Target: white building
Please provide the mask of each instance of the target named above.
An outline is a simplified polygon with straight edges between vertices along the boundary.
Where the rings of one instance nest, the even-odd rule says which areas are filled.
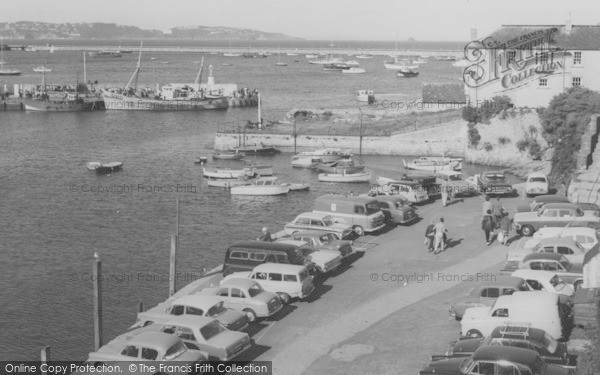
[[[574,86],[583,86],[592,90],[600,91],[600,26],[572,25],[569,20],[565,25],[505,25],[484,39],[471,42],[465,49],[465,56],[470,63],[465,69],[463,77],[467,99],[473,107],[495,96],[508,96],[517,107],[546,107],[553,97]]]

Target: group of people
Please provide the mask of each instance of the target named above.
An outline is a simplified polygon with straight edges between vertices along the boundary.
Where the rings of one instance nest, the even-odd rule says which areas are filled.
[[[483,205],[482,220],[482,229],[484,232],[487,246],[491,245],[493,238],[493,232],[497,230],[497,240],[503,245],[508,246],[508,236],[511,225],[511,220],[508,215],[508,213],[502,206],[500,202],[500,197],[497,197],[495,201],[490,201],[490,197],[486,195]]]
[[[427,246],[429,252],[434,252],[434,254],[438,254],[442,251],[447,247],[447,230],[444,224],[444,219],[445,218],[441,217],[438,223],[434,223],[434,220],[431,220],[429,225],[427,226],[425,234],[425,243]]]

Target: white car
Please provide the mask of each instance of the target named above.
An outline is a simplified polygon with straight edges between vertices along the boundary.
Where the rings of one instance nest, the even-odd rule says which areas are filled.
[[[525,191],[527,196],[548,194],[549,188],[549,182],[548,178],[546,174],[542,172],[534,172],[528,175],[525,187]]]
[[[305,230],[317,230],[325,232],[332,232],[337,234],[341,238],[345,238],[353,233],[352,227],[349,225],[337,222],[335,220],[331,215],[324,213],[310,212],[306,212],[300,214],[293,220],[285,225],[284,231],[287,235],[291,235],[297,232]]]
[[[570,227],[565,227],[567,228],[557,227],[544,227],[535,232],[531,239],[538,239],[556,237],[573,239],[579,243],[584,249],[589,250],[598,243],[598,233],[594,228],[579,226],[581,227]]]
[[[574,290],[572,286],[561,279],[555,272],[538,270],[522,269],[512,272],[511,276],[524,279],[531,289],[533,290],[554,292],[560,295],[571,296],[574,294]]]
[[[342,259],[338,251],[332,250],[318,250],[313,247],[312,244],[304,241],[285,239],[278,239],[277,242],[291,244],[299,247],[298,252],[304,257],[312,262],[320,273],[327,273],[339,267],[342,263]]]
[[[554,253],[563,254],[571,263],[582,264],[584,256],[587,250],[580,244],[570,238],[550,237],[551,238],[532,239],[521,241],[515,250],[512,250],[507,253],[506,262],[519,262],[523,260],[525,256],[531,253]]]

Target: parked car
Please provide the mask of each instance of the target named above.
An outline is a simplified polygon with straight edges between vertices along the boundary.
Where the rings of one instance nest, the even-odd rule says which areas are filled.
[[[426,189],[418,182],[414,181],[394,181],[380,187],[382,192],[388,195],[397,195],[401,197],[409,202],[413,204],[419,204],[428,202],[430,199]]]
[[[256,322],[258,318],[264,318],[273,316],[281,310],[283,305],[279,297],[274,293],[265,291],[257,281],[248,279],[233,278],[221,283],[219,287],[211,287],[203,289],[199,294],[216,296],[223,301],[225,306],[229,308],[245,312],[250,323]]]
[[[441,359],[432,361],[423,368],[418,375],[434,374],[453,375],[479,374],[490,375],[566,375],[570,374],[569,370],[562,367],[544,362],[538,353],[533,350],[512,347],[491,345],[479,347],[470,357],[454,357]]]
[[[583,263],[583,260],[586,250],[582,245],[570,238],[562,238],[552,237],[550,238],[542,238],[532,248],[524,247],[518,247],[513,250],[508,251],[506,259],[507,262],[519,262],[527,255],[531,253],[552,253],[563,254],[571,263]],[[540,230],[545,229],[549,229],[547,228],[541,228]]]
[[[332,216],[337,222],[344,223],[351,226],[353,230],[357,235],[361,236],[365,233],[372,233],[384,228],[386,225],[385,220],[385,216],[381,211],[377,202],[373,197],[333,194],[316,197],[313,208],[313,212],[328,214]]]
[[[535,232],[532,238],[536,239],[556,237],[563,238],[569,238],[578,242],[586,251],[598,244],[598,232],[593,228],[585,226],[571,226],[567,227],[544,227]]]
[[[435,175],[437,184],[442,186],[446,186],[452,193],[456,197],[470,196],[477,195],[477,188],[466,180],[464,176],[461,172],[450,170],[444,170],[442,171],[438,171]]]
[[[547,175],[543,172],[534,172],[530,174],[527,178],[525,186],[525,192],[528,197],[534,195],[541,195],[548,194],[549,188],[549,180]]]
[[[137,370],[132,371],[128,365],[133,362],[158,367],[161,363],[166,364],[172,362],[184,370],[188,366],[194,368],[207,360],[207,353],[200,351],[187,349],[183,341],[178,337],[165,333],[153,331],[140,331],[134,330],[121,335],[101,347],[98,351],[89,353],[87,362],[93,365],[106,364],[117,365],[122,362],[121,368],[129,369],[128,373],[145,374],[154,374],[156,371],[143,370],[141,366],[137,366]],[[188,375],[187,371],[175,371],[170,374]]]
[[[348,238],[353,232],[351,225],[336,222],[332,216],[326,213],[308,212],[300,214],[293,220],[285,225],[284,230],[286,234],[290,235],[303,230],[315,230],[325,232],[332,232],[337,234],[342,238]]]
[[[548,203],[570,203],[569,199],[565,196],[561,195],[545,194],[547,195],[540,195],[534,198],[531,202],[519,204],[517,206],[517,212],[526,212],[537,211],[544,205]]]
[[[386,217],[386,220],[394,224],[407,224],[415,221],[418,217],[414,209],[407,200],[399,196],[387,195],[380,195],[376,197],[379,207]]]
[[[332,232],[310,231],[302,231],[294,233],[290,238],[294,240],[303,241],[312,244],[313,247],[318,250],[326,250],[335,251],[340,255],[343,260],[354,254],[353,241],[347,240],[341,240],[337,234]]]
[[[158,326],[158,331],[176,336],[182,339],[187,348],[202,351],[208,353],[209,360],[213,360],[228,361],[234,359],[253,346],[253,342],[247,333],[231,331],[222,326],[218,321],[210,317],[202,316],[183,315],[175,317],[164,324]]]
[[[571,263],[563,254],[551,253],[533,253],[526,255],[520,263],[512,262],[507,262],[501,272],[512,272],[519,269],[541,270],[554,272],[559,275],[562,280],[572,285],[576,289],[580,286],[583,281],[583,265]]]
[[[566,342],[560,342],[543,330],[526,326],[516,325],[498,326],[486,338],[480,338],[460,340],[453,345],[446,355],[450,357],[460,357],[471,356],[478,348],[486,346],[500,346],[522,348],[536,351],[545,362],[558,365],[569,365],[569,359]]]
[[[313,247],[311,243],[292,239],[283,238],[276,241],[281,243],[293,245],[297,247],[298,254],[312,263],[320,273],[328,273],[338,268],[342,264],[342,259],[338,251],[326,250],[318,250]]]
[[[511,195],[515,192],[511,184],[507,182],[504,172],[500,171],[487,171],[479,175],[477,179],[479,190],[488,195]]]
[[[454,302],[449,309],[449,314],[457,320],[461,320],[467,308],[482,306],[489,306],[493,305],[497,298],[502,295],[509,295],[517,291],[526,291],[531,290],[522,278],[518,277],[504,276],[499,276],[487,282],[481,282],[469,291],[467,295]]]
[[[574,290],[572,286],[561,279],[555,272],[538,270],[524,269],[520,269],[512,273],[511,276],[524,279],[531,290],[555,292],[561,296],[569,297],[574,294]],[[570,302],[568,298],[561,299],[561,302],[566,303]]]
[[[532,236],[534,232],[543,227],[563,227],[568,224],[581,223],[599,223],[600,217],[589,211],[583,211],[576,205],[569,203],[547,203],[539,212],[520,212],[516,213],[513,219],[513,226],[517,232],[525,236]]]
[[[561,307],[558,294],[544,291],[529,291],[525,292],[515,292],[511,295],[500,296],[492,306],[467,308],[461,322],[461,337],[470,338],[489,336],[495,327],[510,324],[522,324],[527,321],[533,328],[543,329],[551,335],[560,339],[564,337],[564,325],[565,317],[561,315],[568,312]]]
[[[271,263],[267,263],[257,266],[252,272],[244,272],[234,273],[226,277],[223,281],[233,278],[243,278],[255,280],[266,290],[277,294],[284,304],[288,304],[294,299],[306,299],[315,289],[312,278],[309,274],[305,266]]]
[[[162,303],[151,309],[144,312],[138,313],[138,319],[136,323],[133,327],[144,326],[153,323],[157,323],[161,324],[173,319],[174,316],[189,315],[210,317],[216,319],[226,328],[230,330],[237,331],[245,329],[248,325],[246,314],[236,310],[226,308],[223,302],[218,297],[194,294],[180,297],[170,303]]]

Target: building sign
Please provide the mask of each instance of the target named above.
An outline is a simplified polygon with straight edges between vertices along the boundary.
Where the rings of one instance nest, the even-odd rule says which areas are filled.
[[[493,84],[500,84],[503,90],[508,90],[522,86],[530,82],[539,76],[546,76],[564,72],[564,60],[568,53],[555,47],[553,36],[558,30],[557,28],[549,28],[536,30],[501,43],[490,37],[469,43],[465,48],[465,57],[472,64],[464,70],[463,77],[464,83],[471,88],[477,88]]]

